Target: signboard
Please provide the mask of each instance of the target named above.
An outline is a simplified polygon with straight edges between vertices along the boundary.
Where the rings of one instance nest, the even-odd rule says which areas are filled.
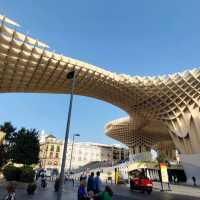
[[[167,169],[167,165],[164,163],[160,163],[161,177],[163,183],[169,183],[168,174]]]

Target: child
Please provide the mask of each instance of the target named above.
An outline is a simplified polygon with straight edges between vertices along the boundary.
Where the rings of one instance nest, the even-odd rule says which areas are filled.
[[[89,200],[90,199],[86,191],[86,181],[87,180],[83,179],[80,181],[80,185],[78,189],[78,200]]]
[[[12,185],[8,185],[6,188],[7,192],[8,193],[4,199],[5,200],[16,200],[16,196],[14,187]]]

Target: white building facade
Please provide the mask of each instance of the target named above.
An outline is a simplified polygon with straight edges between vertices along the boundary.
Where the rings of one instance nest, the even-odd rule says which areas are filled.
[[[73,150],[73,154],[72,151],[72,143],[69,143],[68,146],[66,165],[66,169],[67,171],[70,167],[70,158],[71,160],[71,170],[76,169],[85,165],[92,162],[100,161],[104,161],[117,162],[121,160],[124,160],[128,158],[128,149],[122,147],[118,145],[110,145],[94,143],[86,142],[87,143],[81,142],[79,143],[74,143]],[[71,152],[72,154],[72,160],[71,157]]]
[[[70,161],[71,163],[71,170],[77,169],[87,164],[94,162],[109,161],[113,164],[122,160],[124,160],[128,159],[128,149],[119,145],[111,145],[95,143],[87,142],[75,142],[73,145],[73,152],[72,149],[72,142],[70,141],[69,140],[67,150],[67,154],[65,166],[65,171],[69,171],[70,169]],[[56,168],[59,172],[61,167],[63,148],[63,141],[56,139],[53,135],[53,138],[49,136],[42,134],[41,140],[40,145],[40,163],[43,168]],[[59,145],[59,152],[57,149]],[[57,165],[54,164],[56,163]]]

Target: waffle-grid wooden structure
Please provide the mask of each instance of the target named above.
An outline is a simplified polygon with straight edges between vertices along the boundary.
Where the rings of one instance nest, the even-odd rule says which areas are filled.
[[[79,61],[53,52],[49,50],[47,45],[43,43],[17,31],[18,24],[4,16],[0,16],[1,23],[0,26],[0,93],[15,92],[48,93],[70,93],[70,82],[66,79],[66,75],[70,70],[75,70],[76,74],[76,84],[75,93],[79,95],[88,96],[105,101],[117,106],[126,111],[129,117],[113,121],[106,125],[106,134],[111,137],[124,143],[131,147],[143,145],[149,146],[154,146],[161,141],[173,141],[181,153],[200,153],[200,134],[198,130],[200,129],[199,105],[200,95],[200,70],[196,69],[185,71],[181,73],[172,74],[154,77],[148,76],[144,77],[119,74],[114,73],[84,62]]]

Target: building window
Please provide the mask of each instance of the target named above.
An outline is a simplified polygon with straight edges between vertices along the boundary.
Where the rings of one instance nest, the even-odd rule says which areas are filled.
[[[56,158],[59,158],[59,153],[56,153]]]
[[[60,152],[60,146],[57,146],[57,150],[55,151]]]
[[[54,151],[54,145],[51,145],[51,151]]]
[[[50,155],[50,159],[54,158],[53,157],[53,153],[51,151],[49,157]]]

